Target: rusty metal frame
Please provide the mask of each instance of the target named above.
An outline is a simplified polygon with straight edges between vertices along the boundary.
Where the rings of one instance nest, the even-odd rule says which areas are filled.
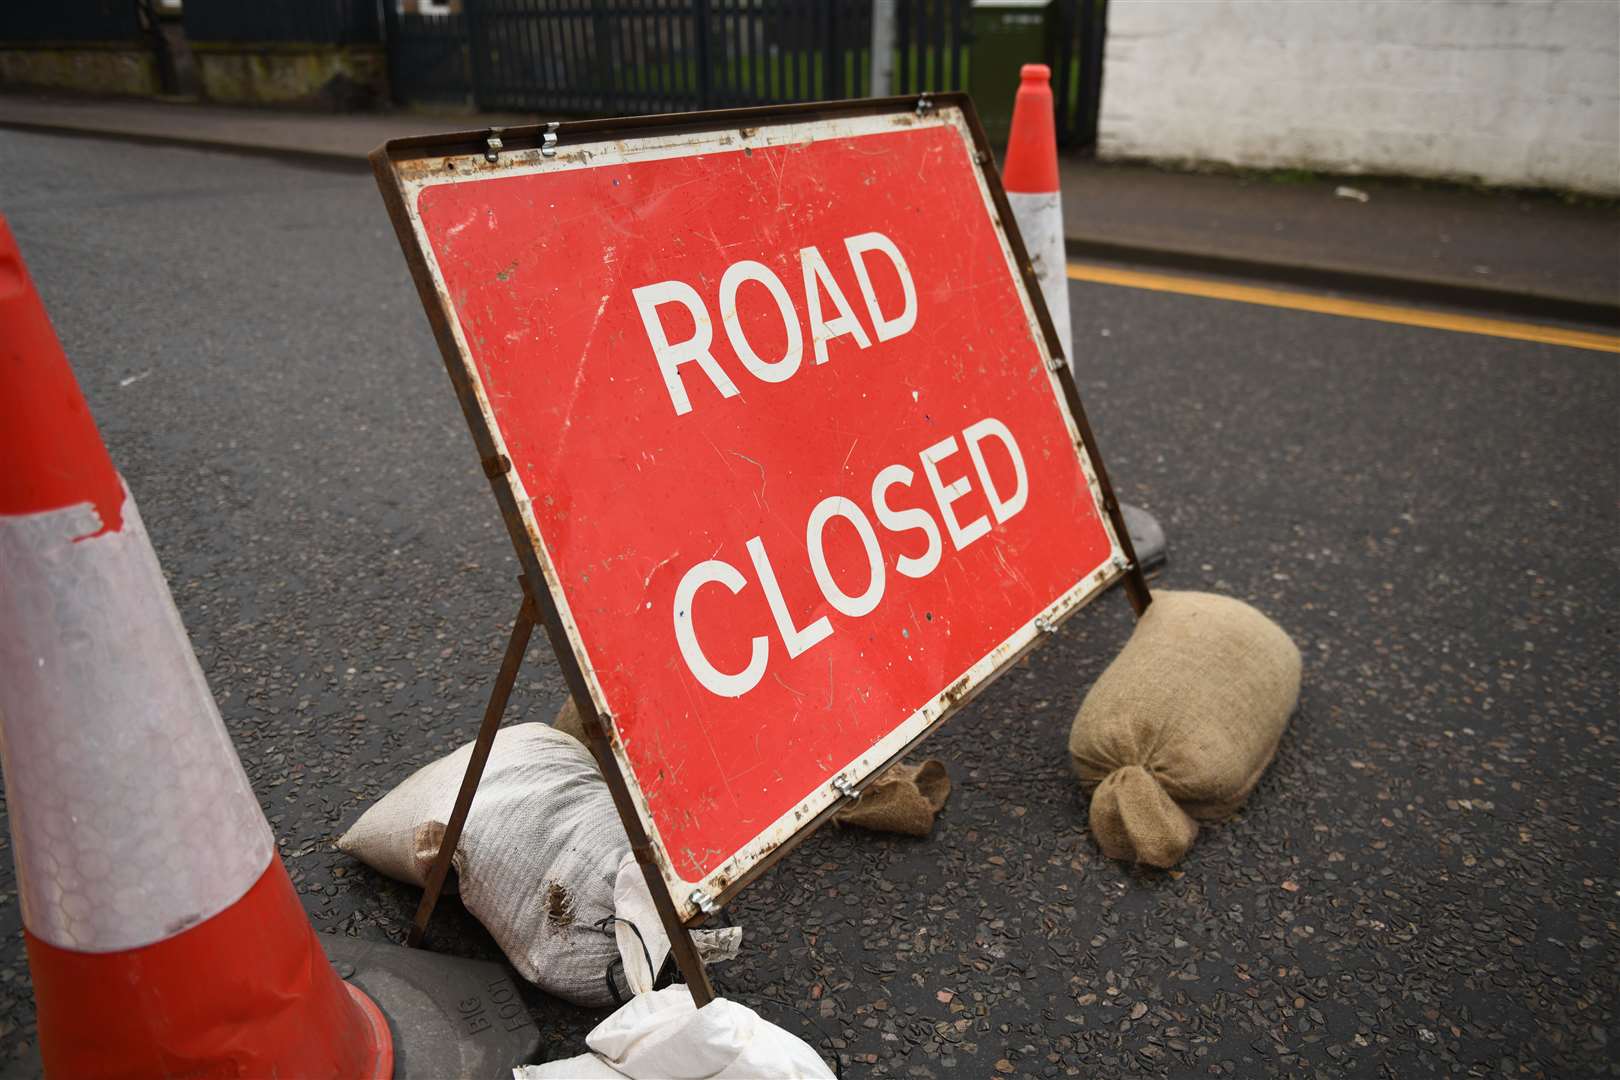
[[[1114,582],[1123,579],[1133,610],[1140,616],[1152,600],[1068,364],[1062,362],[1067,345],[1059,340],[997,172],[989,142],[966,94],[954,92],[867,100],[734,109],[614,119],[594,119],[396,139],[382,145],[370,157],[379,187],[523,571],[524,599],[478,738],[486,757],[534,622],[543,627],[590,737],[591,744],[669,937],[676,960],[700,1006],[714,995],[689,932],[810,835],[840,808],[836,801],[801,822],[786,837],[719,888],[709,904],[687,916],[671,894],[638,807],[615,756],[611,719],[597,711],[582,658],[576,654],[564,622],[560,584],[553,579],[529,532],[499,438],[486,420],[480,390],[468,377],[454,329],[454,313],[441,294],[411,221],[402,169],[421,168],[427,160],[524,154],[536,160],[582,140],[710,133],[767,124],[824,121],[955,108],[961,112],[973,144],[973,156],[1053,363],[1053,373],[1091,470],[1122,564],[1100,569],[1097,589],[1047,622],[1050,631]],[[996,664],[975,683],[965,677],[939,697],[941,711],[912,738],[846,790],[852,792],[899,760],[1042,640],[1038,634],[1017,648],[991,652]],[[435,866],[412,932],[412,944],[419,943],[453,854],[452,829],[458,833],[476,790],[482,759],[475,748],[439,858],[445,867]]]
[[[526,574],[518,578],[523,598],[454,805],[432,865],[406,942],[409,947],[422,948],[429,921],[442,893],[459,839],[514,685],[542,606]],[[688,927],[680,922],[663,882],[648,840],[637,819],[626,819],[627,834],[634,854],[646,877],[677,962],[699,1008],[716,996]],[[599,724],[587,725],[592,751],[611,787],[615,778],[623,788],[622,777],[616,772],[611,750]],[[614,789],[614,802],[619,806],[620,792]]]
[[[407,945],[414,948],[422,946],[427,926],[439,898],[484,768],[537,620],[535,604],[526,578],[519,577],[523,597],[500,668],[497,674],[462,782],[424,887],[424,891],[407,939]]]

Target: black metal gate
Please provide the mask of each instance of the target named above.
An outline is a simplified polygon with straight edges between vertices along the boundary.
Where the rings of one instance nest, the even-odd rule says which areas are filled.
[[[462,14],[429,15],[398,12],[395,0],[384,0],[390,86],[396,102],[464,104],[473,102],[466,17]]]
[[[1051,43],[1055,115],[1059,144],[1065,147],[1091,149],[1096,145],[1106,27],[1107,0],[1058,0]]]
[[[869,84],[871,0],[465,0],[474,97],[481,108],[549,112],[606,113],[656,112],[866,96]],[[959,87],[970,0],[910,0],[900,5],[901,64],[895,92]]]
[[[395,97],[402,101],[472,101],[479,109],[550,114],[632,114],[868,96],[870,92],[871,0],[463,0],[457,16],[399,15],[394,0],[383,0],[387,14],[390,68]],[[972,0],[898,0],[892,93],[967,89],[971,59]],[[1060,143],[1087,147],[1094,142],[1106,0],[1056,0],[1050,47]]]

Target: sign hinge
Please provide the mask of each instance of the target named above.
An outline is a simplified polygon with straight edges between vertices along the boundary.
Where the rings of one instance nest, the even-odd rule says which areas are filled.
[[[493,164],[497,162],[504,145],[501,136],[504,132],[504,128],[498,127],[491,127],[488,131],[485,142],[486,148],[484,155],[486,162]]]
[[[712,915],[719,911],[718,907],[708,893],[701,889],[694,889],[689,898],[689,902],[705,916]]]
[[[554,121],[548,123],[542,137],[541,155],[545,157],[554,157],[557,152],[558,137],[557,132],[561,122]]]
[[[830,782],[830,786],[843,798],[853,800],[860,798],[860,792],[856,790],[846,776],[839,775]]]

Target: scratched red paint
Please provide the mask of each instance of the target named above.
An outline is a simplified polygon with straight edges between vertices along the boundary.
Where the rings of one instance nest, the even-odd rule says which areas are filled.
[[[679,874],[695,882],[776,822],[1106,560],[1111,550],[958,131],[931,125],[746,152],[739,150],[450,183],[423,190],[417,208],[462,328],[661,841]],[[892,508],[922,507],[946,533],[918,454],[951,435],[959,449],[936,464],[944,484],[965,476],[972,488],[951,506],[962,523],[985,517],[990,530],[959,549],[943,534],[941,563],[916,579],[897,572],[896,558],[924,554],[926,534],[875,527],[887,579],[875,609],[856,617],[837,611],[819,588],[807,555],[806,519],[824,497],[845,494],[875,523],[871,481],[887,465],[906,464],[914,482],[888,490]],[[722,327],[716,293],[727,266],[754,259],[777,273],[809,338],[800,249],[816,246],[872,344],[862,350],[852,334],[831,339],[825,364],[815,364],[808,339],[796,374],[768,383],[746,371]],[[739,392],[724,398],[695,362],[677,366],[692,409],[678,415],[631,290],[674,278],[695,288],[714,323],[712,355]],[[916,283],[916,324],[879,342],[843,240],[874,231],[894,241]],[[727,562],[747,581],[738,591],[710,582],[691,601],[693,632],[714,669],[735,674],[748,665],[756,636],[766,639],[768,663],[754,686],[735,698],[717,695],[696,679],[674,635],[676,589],[688,570],[711,559]],[[1027,504],[999,522],[963,445],[963,429],[990,416],[1007,425],[1027,467]],[[758,536],[797,629],[825,614],[833,632],[790,660],[746,542]],[[758,355],[781,357],[788,333],[765,286],[753,282],[737,293],[738,317]],[[872,575],[856,525],[836,517],[826,531],[827,565],[844,594],[863,594]],[[904,308],[900,273],[880,256],[868,258],[880,314]],[[982,444],[992,483],[1002,497],[1017,488],[1011,453],[992,438]],[[670,342],[690,337],[695,321],[676,304],[659,309]]]

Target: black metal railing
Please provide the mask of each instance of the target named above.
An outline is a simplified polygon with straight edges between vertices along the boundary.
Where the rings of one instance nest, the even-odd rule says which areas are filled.
[[[896,29],[897,56],[894,71],[894,93],[908,93],[968,89],[971,31],[971,4],[955,0],[900,0]]]
[[[187,39],[198,42],[238,42],[297,43],[337,45],[378,43],[382,40],[381,7],[377,0],[185,0],[181,13]],[[381,0],[391,7],[396,0]]]
[[[472,95],[481,108],[570,112],[655,112],[863,96],[868,88],[871,0],[465,0]],[[921,27],[902,43],[899,93],[918,87],[946,72],[958,81],[926,84],[940,90],[960,84],[960,58],[934,54],[962,43],[969,0],[912,0],[902,6],[902,19],[951,22],[946,30]]]
[[[462,0],[462,14],[453,16],[386,15],[394,96],[401,101],[471,101],[481,109],[569,115],[647,113],[867,96],[870,92],[871,0]],[[899,0],[891,93],[968,89],[972,54],[972,0]],[[1056,0],[1047,60],[1053,68],[1059,141],[1070,147],[1094,144],[1106,0]]]
[[[402,102],[463,104],[472,102],[472,84],[466,19],[463,14],[431,15],[399,12],[393,3],[384,8],[390,85],[395,99]]]
[[[6,0],[0,3],[0,41],[21,43],[42,42],[128,42],[143,39],[143,34],[135,0],[49,0],[45,3],[26,0]]]
[[[1092,148],[1096,143],[1106,29],[1107,0],[1058,0],[1053,38],[1051,42],[1055,115],[1059,143],[1065,147]]]

